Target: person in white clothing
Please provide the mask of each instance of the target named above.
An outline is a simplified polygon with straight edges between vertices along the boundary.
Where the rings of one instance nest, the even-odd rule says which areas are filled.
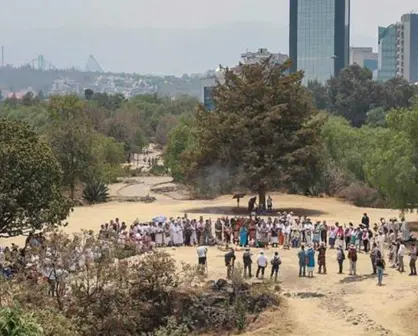
[[[257,261],[258,269],[257,267],[256,277],[259,278],[259,275],[261,271],[261,277],[264,278],[265,268],[267,267],[268,261],[263,251],[261,251],[259,257],[258,255]]]
[[[289,249],[290,247],[290,240],[291,228],[290,224],[285,224],[283,228],[284,238],[284,246],[282,247]]]
[[[207,254],[208,250],[206,246],[200,246],[197,248],[198,262],[198,269],[200,272],[204,272],[203,271],[207,265]]]
[[[400,272],[404,272],[404,260],[405,250],[406,248],[403,242],[401,242],[399,246],[398,255],[397,254],[398,260],[398,271]]]
[[[378,247],[379,252],[380,250],[381,255],[384,255],[384,251],[385,235],[383,231],[379,231],[379,234],[376,240],[377,245]]]

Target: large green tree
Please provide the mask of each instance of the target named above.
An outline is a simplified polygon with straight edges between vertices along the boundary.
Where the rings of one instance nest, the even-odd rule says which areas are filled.
[[[89,163],[94,162],[93,151],[94,132],[92,128],[89,124],[84,111],[85,106],[83,101],[76,96],[72,95],[66,96],[54,96],[50,98],[48,109],[53,118],[49,131],[48,138],[51,145],[57,158],[60,163],[64,173],[64,183],[70,188],[70,197],[73,199],[75,195],[75,190],[77,183],[85,178],[89,171]]]
[[[405,209],[417,208],[418,202],[418,108],[414,107],[409,109],[400,109],[392,110],[386,118],[388,127],[377,140],[378,145],[368,158],[366,170],[369,181],[377,188],[387,195],[392,207],[404,210]]]
[[[170,169],[172,177],[177,181],[184,181],[186,169],[184,163],[184,154],[189,153],[193,151],[198,142],[195,126],[195,120],[192,118],[184,118],[186,117],[180,119],[179,124],[169,133],[168,140],[164,153],[164,165]]]
[[[0,235],[8,236],[21,234],[27,231],[41,229],[45,225],[60,225],[70,212],[71,202],[63,196],[60,191],[62,176],[61,169],[50,148],[44,141],[40,140],[37,134],[25,123],[0,119],[0,231]]]
[[[365,123],[367,118],[367,112],[374,107],[377,83],[373,81],[371,72],[367,69],[355,64],[342,70],[337,77],[331,78],[328,82],[328,88],[330,103],[330,111],[335,115],[342,116],[349,120],[354,126],[359,127]]]
[[[281,65],[273,64],[270,59],[259,64],[240,66],[238,72],[225,68],[225,82],[218,85],[214,91],[214,102],[216,107],[213,112],[207,111],[202,105],[196,114],[196,130],[198,145],[190,152],[184,165],[188,171],[187,178],[197,183],[204,181],[206,188],[220,186],[222,192],[227,187],[244,187],[258,193],[260,205],[265,203],[266,191],[270,188],[295,185],[303,189],[308,188],[312,180],[311,172],[317,163],[319,121],[312,118],[315,113],[310,95],[301,83],[303,74],[300,72],[289,74],[290,61]]]
[[[320,82],[318,81],[309,81],[307,87],[308,89],[311,93],[313,97],[315,105],[316,106],[318,110],[327,110],[329,107],[329,98],[328,87]]]

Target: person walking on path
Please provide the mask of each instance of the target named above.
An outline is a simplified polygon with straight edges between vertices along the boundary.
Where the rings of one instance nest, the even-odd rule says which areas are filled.
[[[409,260],[410,274],[408,275],[412,276],[416,276],[417,274],[416,266],[417,254],[417,246],[415,245],[413,245],[410,254],[410,262]]]
[[[350,261],[350,269],[349,274],[352,275],[356,275],[356,265],[358,257],[357,256],[357,249],[355,245],[351,245],[348,254],[348,258]]]
[[[275,278],[276,283],[278,279],[279,268],[282,262],[281,260],[278,252],[275,252],[275,253],[272,259],[271,260],[272,269],[270,278],[272,279],[274,275]]]
[[[307,277],[312,278],[313,278],[313,275],[315,267],[315,251],[311,245],[308,249],[306,255],[307,263],[306,261],[307,271]]]
[[[252,276],[251,268],[252,264],[252,253],[251,253],[249,248],[247,248],[243,254],[244,273],[244,278],[248,277],[247,276],[251,278]]]
[[[376,268],[378,281],[377,285],[380,286],[382,286],[383,277],[383,273],[385,268],[385,262],[382,255],[381,254],[379,250],[376,257]]]
[[[340,246],[338,246],[337,249],[337,261],[339,266],[339,270],[338,274],[342,274],[343,272],[343,263],[345,259],[345,256],[343,248]]]
[[[326,250],[325,243],[323,242],[321,242],[320,246],[318,249],[318,273],[321,274],[323,270],[324,275],[325,274],[327,273],[326,264]]]
[[[299,267],[299,277],[305,277],[306,275],[306,254],[304,246],[302,244],[301,249],[298,253]]]
[[[265,269],[267,266],[268,261],[267,260],[266,256],[265,256],[263,251],[261,251],[259,256],[257,259],[257,263],[258,267],[257,269],[256,276],[258,279],[261,271],[261,278],[263,279],[264,277]]]

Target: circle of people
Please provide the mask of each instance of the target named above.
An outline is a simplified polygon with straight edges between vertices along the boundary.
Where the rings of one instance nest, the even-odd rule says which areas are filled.
[[[225,264],[227,268],[227,276],[231,275],[235,259],[235,249],[229,247],[235,245],[245,249],[243,256],[244,276],[251,277],[252,254],[249,248],[265,248],[282,246],[284,249],[299,248],[298,256],[299,262],[299,276],[312,277],[317,262],[319,273],[326,273],[326,248],[337,249],[337,259],[339,267],[339,273],[343,273],[343,265],[346,257],[349,261],[349,275],[356,275],[357,252],[370,253],[373,273],[378,275],[378,284],[381,284],[385,265],[385,246],[389,246],[388,260],[392,268],[397,268],[400,272],[404,272],[404,257],[409,253],[406,244],[410,246],[409,255],[410,276],[417,275],[416,268],[417,250],[415,241],[404,218],[400,220],[392,219],[387,222],[383,218],[371,228],[369,217],[365,213],[360,224],[355,227],[353,223],[328,225],[326,221],[313,223],[309,217],[297,217],[291,212],[283,212],[274,217],[263,218],[255,216],[226,218],[219,218],[213,223],[211,219],[189,219],[187,213],[181,218],[167,218],[160,216],[148,223],[141,223],[137,220],[129,227],[118,219],[102,225],[99,234],[105,238],[115,238],[122,244],[135,244],[139,251],[146,252],[156,247],[191,246],[209,246],[226,245]],[[262,250],[257,260],[256,277],[264,277],[264,271],[268,264],[267,258]],[[271,276],[276,278],[282,261],[276,251],[271,261],[272,269]],[[198,249],[199,264],[206,264],[206,249]],[[3,260],[7,249],[0,254]]]
[[[337,249],[338,273],[342,273],[345,259],[349,260],[349,275],[356,275],[357,254],[361,252],[370,253],[371,263],[373,273],[378,275],[378,283],[381,284],[385,265],[385,246],[388,246],[388,260],[392,268],[396,268],[403,273],[405,269],[404,257],[409,254],[410,275],[417,275],[416,268],[417,250],[415,241],[404,218],[399,221],[393,218],[388,221],[381,217],[379,224],[370,225],[370,220],[367,214],[363,215],[360,224],[356,225],[352,223],[341,225],[338,222],[331,226],[325,221],[318,221],[314,223],[308,216],[300,217],[294,216],[293,212],[283,212],[274,217],[261,218],[256,216],[240,217],[220,217],[213,223],[211,219],[189,219],[187,213],[181,218],[171,218],[161,222],[156,221],[145,223],[134,222],[129,228],[118,220],[102,226],[101,233],[105,235],[111,232],[118,232],[121,242],[133,241],[143,250],[147,251],[154,247],[191,246],[204,246],[225,245],[227,252],[225,256],[225,262],[227,269],[227,277],[231,274],[234,258],[235,249],[228,246],[239,246],[245,249],[243,256],[244,275],[251,277],[251,266],[252,262],[250,248],[256,248],[283,247],[284,249],[299,248],[298,256],[300,269],[299,276],[312,277],[317,263],[319,273],[326,273],[326,248]],[[263,251],[257,259],[257,268],[256,277],[263,276],[268,263]],[[281,261],[279,256],[276,252],[271,260],[272,270],[272,277],[277,275]],[[202,250],[198,251],[198,257],[207,259]],[[410,247],[409,252],[405,244]],[[198,262],[202,265],[202,259]]]

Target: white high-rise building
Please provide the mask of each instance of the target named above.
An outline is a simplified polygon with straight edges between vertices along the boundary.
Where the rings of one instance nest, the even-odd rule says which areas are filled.
[[[255,52],[250,52],[248,51],[242,54],[241,55],[241,59],[243,64],[255,64],[266,60],[271,57],[274,62],[278,64],[284,63],[289,57],[288,55],[279,53],[272,53],[267,50],[269,49],[264,48],[260,48]]]
[[[379,27],[379,58],[377,74],[378,80],[387,80],[396,76],[399,76],[412,83],[418,82],[418,14],[412,13],[402,15],[400,22],[391,25],[387,27]]]

